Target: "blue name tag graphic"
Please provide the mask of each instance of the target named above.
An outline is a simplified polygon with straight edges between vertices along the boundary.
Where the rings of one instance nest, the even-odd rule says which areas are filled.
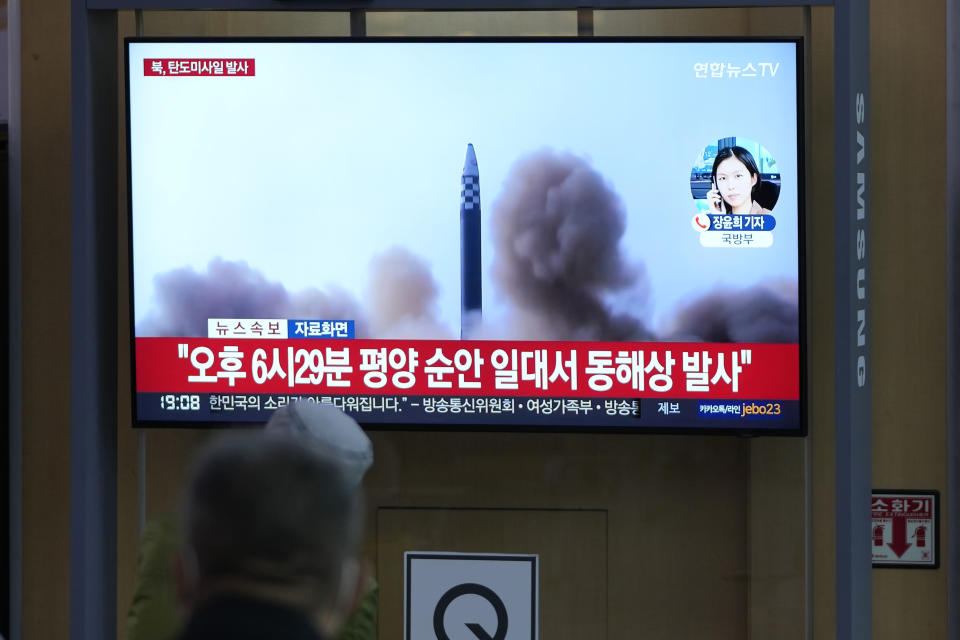
[[[354,320],[332,320],[288,319],[288,338],[340,339],[351,339],[355,338]]]
[[[770,231],[774,229],[776,225],[776,221],[773,215],[744,215],[730,214],[724,215],[710,214],[710,230],[714,230],[723,231],[727,230],[736,231]]]

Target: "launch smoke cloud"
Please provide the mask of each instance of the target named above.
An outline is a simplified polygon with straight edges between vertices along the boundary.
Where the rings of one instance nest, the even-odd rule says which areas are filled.
[[[462,338],[484,339],[599,341],[799,342],[797,282],[769,282],[742,288],[718,287],[668,310],[667,327],[653,332],[644,321],[644,297],[653,289],[642,263],[628,259],[622,245],[628,217],[623,200],[585,158],[544,149],[521,157],[512,167],[495,202],[486,232],[490,233],[494,250],[492,273],[493,293],[506,303],[507,318],[486,318],[479,305],[462,307]],[[458,333],[441,321],[438,306],[439,288],[428,262],[404,248],[394,246],[370,259],[368,284],[360,298],[340,287],[313,288],[292,292],[245,263],[214,258],[203,273],[186,267],[155,276],[156,308],[137,326],[137,336],[205,336],[208,318],[305,318],[354,320],[357,338],[453,339]],[[476,177],[476,159],[470,146],[467,161]],[[632,218],[632,224],[642,224],[642,217]]]
[[[137,328],[137,336],[206,336],[208,318],[294,318],[353,319],[358,338],[450,338],[452,333],[439,322],[436,313],[436,285],[426,264],[405,249],[391,248],[371,261],[368,291],[369,305],[364,305],[350,293],[340,287],[330,287],[325,290],[312,288],[290,293],[280,282],[271,281],[244,262],[214,258],[203,273],[190,268],[181,268],[157,276],[154,281],[158,303],[153,312]]]
[[[794,343],[799,342],[799,316],[796,286],[791,283],[775,283],[771,282],[743,289],[732,289],[722,288],[703,295],[680,308],[676,316],[669,339],[673,340],[715,342],[733,342]]]
[[[642,267],[627,262],[619,246],[626,227],[626,212],[622,201],[587,161],[572,154],[542,150],[523,157],[514,165],[493,208],[492,230],[495,247],[494,280],[516,311],[514,320],[518,332],[543,339],[588,340],[643,340],[652,336],[638,317],[611,311],[606,296],[637,286],[643,275]]]
[[[403,248],[393,247],[374,257],[371,264],[371,274],[366,297],[366,305],[369,315],[372,336],[402,339],[450,339],[454,337],[453,333],[439,321],[437,306],[438,286],[434,280],[427,262]]]

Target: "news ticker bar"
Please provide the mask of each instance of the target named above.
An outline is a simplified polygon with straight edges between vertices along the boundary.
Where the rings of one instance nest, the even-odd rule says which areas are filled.
[[[183,422],[265,422],[276,409],[294,401],[317,402],[336,406],[365,424],[530,426],[537,427],[654,428],[722,428],[750,430],[770,429],[775,430],[799,428],[799,401],[654,399],[636,398],[583,398],[369,395],[334,396],[314,395],[201,393],[137,393],[137,419],[142,422],[172,423]]]

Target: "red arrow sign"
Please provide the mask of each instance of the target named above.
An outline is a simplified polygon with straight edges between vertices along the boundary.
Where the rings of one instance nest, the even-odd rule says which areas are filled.
[[[898,558],[902,556],[913,544],[907,542],[906,527],[906,518],[901,516],[899,517],[895,516],[893,519],[893,540],[888,545]]]

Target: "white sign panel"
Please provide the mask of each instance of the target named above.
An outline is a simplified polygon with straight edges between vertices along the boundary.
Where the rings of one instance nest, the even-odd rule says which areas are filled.
[[[933,491],[874,490],[872,494],[872,521],[871,534],[873,567],[906,567],[935,568],[939,567],[937,527],[938,493]]]
[[[404,640],[538,640],[538,608],[539,592],[538,555],[469,554],[441,552],[405,552],[404,620]]]

